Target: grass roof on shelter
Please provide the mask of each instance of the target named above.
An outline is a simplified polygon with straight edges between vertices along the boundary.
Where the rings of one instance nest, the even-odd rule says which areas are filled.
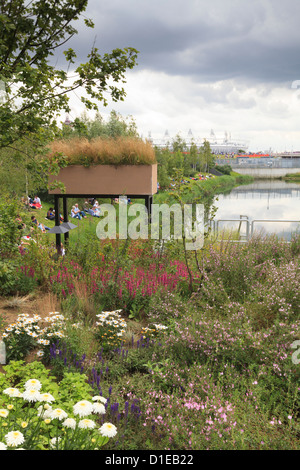
[[[156,158],[154,149],[151,143],[138,138],[129,137],[111,138],[97,138],[90,140],[86,138],[77,138],[79,137],[66,140],[58,140],[54,141],[49,145],[50,151],[48,156],[51,160],[55,160],[57,155],[61,155],[65,158],[67,165],[82,165],[86,166],[99,165],[151,165],[156,163]]]

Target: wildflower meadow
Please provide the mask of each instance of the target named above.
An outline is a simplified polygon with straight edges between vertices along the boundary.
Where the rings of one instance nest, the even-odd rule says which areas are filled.
[[[20,312],[13,323],[1,321],[2,336],[6,346],[7,362],[0,376],[0,444],[2,449],[40,449],[171,450],[268,450],[299,449],[299,319],[300,295],[299,236],[295,235],[289,244],[274,237],[254,237],[246,244],[208,241],[196,258],[194,252],[185,258],[179,242],[167,244],[160,252],[152,241],[100,241],[98,251],[90,250],[88,239],[60,259],[44,263],[43,252],[33,263],[29,252],[19,256],[15,275],[31,278],[37,296],[46,290],[60,308],[45,314]],[[46,286],[42,283],[45,275],[49,281]]]

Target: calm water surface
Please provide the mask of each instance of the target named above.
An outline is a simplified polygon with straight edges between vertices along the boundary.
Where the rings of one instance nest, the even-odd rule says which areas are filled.
[[[273,180],[258,180],[253,183],[248,185],[243,185],[233,189],[230,193],[218,195],[213,204],[218,208],[214,219],[216,225],[219,220],[218,225],[220,229],[224,228],[237,229],[240,222],[222,221],[225,219],[240,219],[240,216],[246,216],[253,226],[254,231],[262,231],[266,233],[275,233],[281,236],[290,237],[290,233],[296,231],[300,232],[300,184]],[[241,227],[241,234],[246,234],[246,222],[242,222]],[[269,222],[258,222],[263,219]]]

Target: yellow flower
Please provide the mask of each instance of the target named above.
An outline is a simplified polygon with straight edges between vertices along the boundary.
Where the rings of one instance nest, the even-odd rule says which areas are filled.
[[[7,409],[10,410],[11,410],[15,407],[11,404],[9,404],[8,406],[7,404]]]
[[[23,428],[26,428],[28,424],[27,422],[23,421],[21,424],[22,429]]]
[[[51,420],[50,419],[46,419],[44,420],[45,424],[50,424],[51,422]]]

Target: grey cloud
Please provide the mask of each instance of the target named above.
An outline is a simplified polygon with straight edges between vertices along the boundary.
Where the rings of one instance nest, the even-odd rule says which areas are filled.
[[[146,3],[135,0],[124,1],[116,0],[105,1],[91,0],[85,15],[94,19],[95,26],[93,30],[83,28],[79,23],[79,34],[70,42],[78,53],[78,57],[81,62],[90,49],[96,36],[96,45],[101,53],[108,52],[115,48],[134,47],[139,50],[138,68],[164,72],[173,75],[192,75],[196,80],[211,81],[238,78],[246,82],[260,81],[277,83],[290,82],[298,78],[300,70],[300,58],[298,52],[298,45],[300,41],[300,33],[297,25],[300,9],[299,1],[289,0],[283,2],[275,0],[250,1],[240,0],[223,1],[213,0],[209,1],[155,0]]]

